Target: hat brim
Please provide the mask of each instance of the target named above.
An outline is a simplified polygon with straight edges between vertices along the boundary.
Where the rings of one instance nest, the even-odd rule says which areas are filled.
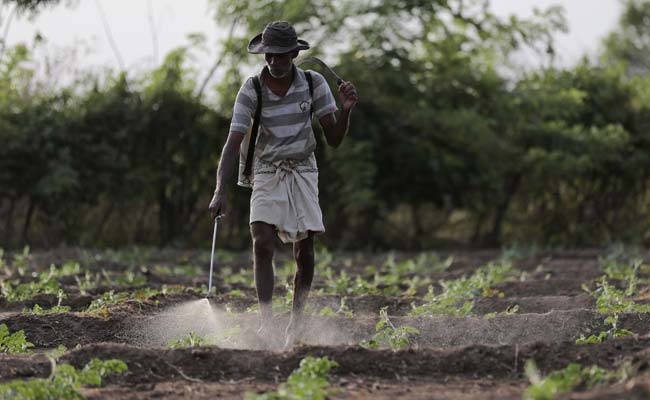
[[[306,50],[310,48],[309,43],[303,40],[298,39],[296,44],[289,46],[284,47],[282,46],[265,46],[262,42],[262,33],[260,33],[251,40],[248,45],[248,52],[252,54],[259,54],[270,53],[279,54],[286,53],[298,50]]]

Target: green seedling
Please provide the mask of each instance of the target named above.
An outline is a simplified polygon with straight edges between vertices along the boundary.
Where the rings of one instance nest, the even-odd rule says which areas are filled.
[[[58,294],[61,289],[58,282],[50,277],[49,274],[41,274],[38,281],[19,284],[18,283],[14,285],[3,281],[0,285],[0,289],[8,301],[12,302],[23,301],[31,299],[37,295],[42,294]]]
[[[192,348],[194,347],[207,346],[209,341],[205,338],[200,336],[193,332],[190,332],[187,336],[179,339],[171,339],[168,343],[168,347],[172,349],[186,348],[188,347]]]
[[[429,291],[425,297],[425,303],[419,306],[413,305],[413,309],[409,315],[414,316],[432,316],[439,315],[462,316],[470,315],[474,304],[473,299],[480,296],[485,297],[489,297],[494,296],[503,297],[503,293],[491,288],[492,285],[513,279],[515,272],[511,264],[490,264],[485,267],[481,267],[473,274],[469,278],[465,276],[454,280],[444,280],[438,281],[442,288],[442,292],[436,295],[432,286],[429,287]]]
[[[580,386],[590,389],[597,385],[604,384],[616,381],[625,381],[631,376],[630,372],[631,368],[630,364],[623,364],[618,370],[611,372],[596,366],[584,367],[575,363],[571,363],[565,368],[561,370],[553,372],[546,377],[542,377],[534,361],[528,360],[525,366],[525,374],[531,382],[531,386],[526,390],[523,396],[523,400],[550,400],[554,399],[561,393],[570,391],[574,388]]]
[[[179,339],[171,339],[168,343],[168,348],[174,349],[185,348],[190,348],[206,346],[219,346],[228,343],[232,343],[232,339],[238,335],[241,331],[241,327],[237,326],[231,328],[225,329],[213,335],[203,336],[198,335],[192,331],[186,336]]]
[[[242,299],[246,298],[246,295],[242,290],[238,289],[233,289],[227,293],[229,297],[235,298],[238,299]]]
[[[46,355],[50,358],[56,360],[66,353],[68,351],[67,347],[63,345],[59,345],[59,346],[46,352]]]
[[[222,274],[224,282],[229,285],[238,284],[246,285],[250,285],[253,281],[253,275],[251,270],[245,269],[240,269],[237,273],[233,272],[232,268],[228,267],[224,267],[222,270]]]
[[[602,331],[597,335],[590,335],[588,338],[582,335],[576,340],[575,344],[599,344],[606,340],[615,339],[619,337],[631,336],[635,334],[631,331],[624,329],[618,328],[618,315],[611,315],[606,318],[604,322],[608,325],[612,325],[610,329],[606,331]]]
[[[347,318],[354,318],[353,312],[346,304],[346,297],[341,297],[339,308],[335,311],[331,308],[327,306],[322,308],[317,315],[324,316],[343,316]]]
[[[30,254],[30,247],[26,245],[23,249],[22,253],[15,254],[13,258],[12,266],[17,270],[20,276],[24,276],[29,266]]]
[[[86,313],[92,316],[97,316],[101,317],[106,318],[111,314],[108,307],[114,305],[127,301],[129,298],[129,294],[125,292],[116,293],[112,290],[108,292],[103,294],[100,298],[93,300],[86,310]]]
[[[597,289],[594,291],[589,291],[596,299],[596,307],[599,312],[605,314],[616,314],[626,312],[650,312],[650,304],[637,304],[622,291],[609,284],[605,276],[604,275],[597,284]]]
[[[247,393],[245,398],[249,400],[278,400],[301,399],[324,400],[332,394],[327,378],[330,370],[339,365],[334,361],[329,360],[328,357],[316,358],[309,356],[301,360],[299,368],[292,372],[286,383],[281,384],[276,392],[270,392],[262,395],[258,395]]]
[[[533,257],[539,252],[539,248],[535,245],[529,246],[524,246],[517,244],[513,245],[513,246],[503,249],[499,258],[499,262],[514,262],[525,259]]]
[[[376,349],[386,346],[394,350],[401,350],[415,345],[415,337],[421,334],[419,330],[410,326],[404,326],[396,327],[390,320],[387,313],[387,308],[383,307],[380,311],[380,320],[375,327],[376,334],[370,340],[361,342],[360,345],[367,348]]]
[[[34,345],[26,340],[25,334],[23,330],[10,334],[9,330],[6,324],[0,324],[0,353],[24,353],[28,352],[28,348],[34,347]]]
[[[23,314],[42,315],[62,313],[66,313],[71,311],[71,307],[67,306],[55,306],[49,309],[45,309],[41,308],[37,303],[31,309],[27,308],[23,309]]]
[[[0,398],[28,400],[27,399],[39,400],[60,399],[86,399],[81,390],[82,385],[95,386],[100,386],[103,378],[111,374],[120,374],[128,370],[127,364],[120,360],[113,360],[101,361],[93,358],[80,372],[67,363],[55,367],[50,377],[45,379],[15,380],[5,384],[0,384]]]
[[[330,267],[334,259],[333,255],[325,246],[316,251],[316,258],[317,262],[315,268],[320,271]]]
[[[321,292],[326,293],[336,294],[340,296],[360,295],[369,294],[378,294],[381,292],[377,287],[377,282],[368,282],[360,276],[355,276],[354,279],[344,270],[340,271],[337,276],[332,267],[325,270],[324,275],[326,280],[324,290]]]

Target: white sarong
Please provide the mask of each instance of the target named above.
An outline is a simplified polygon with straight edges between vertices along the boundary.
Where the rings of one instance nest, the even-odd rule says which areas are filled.
[[[296,242],[307,238],[309,231],[316,233],[321,233],[325,232],[318,197],[318,170],[316,164],[314,153],[306,159],[301,161],[291,160],[281,160],[273,162],[267,162],[257,159],[255,165],[251,198],[250,223],[257,222],[263,222],[275,226],[279,237],[283,243]]]

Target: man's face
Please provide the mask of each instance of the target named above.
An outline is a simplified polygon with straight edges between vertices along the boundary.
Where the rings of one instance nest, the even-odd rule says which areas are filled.
[[[295,52],[289,52],[287,53],[265,53],[265,59],[268,66],[269,72],[272,77],[278,79],[288,76],[291,71],[292,66],[292,62],[294,57]]]

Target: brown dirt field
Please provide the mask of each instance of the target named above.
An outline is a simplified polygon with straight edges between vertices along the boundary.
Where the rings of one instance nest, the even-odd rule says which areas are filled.
[[[306,356],[326,356],[340,364],[329,373],[334,399],[519,399],[529,384],[523,370],[527,360],[534,360],[543,375],[564,368],[571,362],[613,370],[630,361],[634,374],[628,381],[588,389],[580,388],[557,397],[563,399],[649,399],[650,391],[650,313],[620,313],[618,327],[631,330],[635,335],[592,345],[576,345],[574,339],[607,330],[605,316],[595,311],[595,299],[582,289],[583,284],[592,289],[603,274],[598,260],[607,253],[599,249],[522,253],[511,261],[518,270],[527,272],[524,279],[493,285],[502,297],[475,298],[471,316],[408,317],[414,305],[423,304],[427,287],[419,287],[415,296],[388,296],[373,294],[346,296],[346,304],[355,317],[309,315],[308,326],[297,346],[284,350],[283,332],[289,318],[286,311],[277,313],[266,336],[256,334],[257,315],[244,310],[256,304],[254,287],[243,283],[224,284],[221,275],[215,279],[219,295],[213,300],[211,317],[187,313],[183,308],[204,298],[198,291],[159,295],[145,301],[132,300],[112,307],[106,318],[92,317],[83,312],[91,302],[111,290],[116,292],[181,284],[196,288],[207,283],[207,253],[175,250],[142,252],[123,259],[82,249],[34,253],[29,265],[39,271],[73,259],[86,260],[83,266],[94,272],[107,271],[114,277],[131,270],[145,278],[144,285],[103,284],[80,295],[74,275],[57,278],[68,296],[61,303],[72,308],[72,313],[40,315],[22,314],[23,307],[52,307],[58,303],[57,295],[39,295],[27,301],[9,303],[0,295],[0,319],[12,332],[23,329],[28,340],[38,347],[29,354],[0,354],[0,382],[49,376],[53,365],[43,352],[62,343],[70,349],[57,362],[82,367],[93,358],[124,360],[130,368],[124,375],[107,377],[103,387],[82,389],[90,399],[215,398],[243,398],[244,393],[263,393],[277,388]],[[411,326],[420,330],[409,350],[367,350],[358,344],[372,337],[383,306],[395,326]],[[447,270],[420,274],[431,279],[437,293],[440,289],[439,280],[457,279],[502,256],[497,250],[454,253],[454,261]],[[170,350],[166,341],[186,335],[190,326],[199,334],[210,334],[215,325],[222,328],[241,327],[239,332],[219,347],[213,346]],[[337,256],[329,267],[352,275],[363,274],[368,265],[382,266],[387,258],[385,254],[354,254]],[[317,271],[309,304],[314,313],[326,306],[337,310],[342,296],[317,293],[325,284],[323,274]],[[194,265],[204,271],[194,275],[165,275],[157,266]],[[250,268],[250,254],[244,252],[218,264],[236,271]],[[636,302],[650,302],[650,279],[642,273]],[[28,282],[36,280],[32,275],[10,276],[5,268],[0,278]],[[397,263],[418,255],[397,252],[393,256]],[[275,296],[284,296],[286,289],[282,283],[276,285]],[[276,266],[288,260],[288,254],[278,254]],[[504,313],[516,305],[519,310],[510,316]],[[202,318],[215,319],[216,324],[203,324]],[[622,289],[626,282],[610,281]]]

